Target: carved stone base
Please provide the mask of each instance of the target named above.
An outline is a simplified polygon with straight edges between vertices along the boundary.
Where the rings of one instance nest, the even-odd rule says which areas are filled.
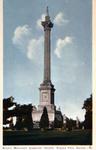
[[[43,112],[43,108],[45,108],[43,106],[39,105],[38,110],[36,109],[32,111],[32,116],[33,122],[40,122],[41,117]],[[49,122],[53,122],[55,118],[55,107],[52,106],[52,109],[50,106],[46,106],[48,114],[49,120]]]

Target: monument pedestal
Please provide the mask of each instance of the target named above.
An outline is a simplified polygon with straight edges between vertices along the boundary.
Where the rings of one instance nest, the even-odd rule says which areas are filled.
[[[37,111],[37,109],[35,110],[33,110],[32,115],[33,123],[36,122],[40,122],[41,117],[43,112],[43,106],[41,110],[41,106],[39,111],[39,107]],[[46,112],[48,112],[49,121],[50,123],[54,122],[55,116],[55,109],[51,109],[51,110]],[[47,108],[47,107],[46,106],[46,108]]]
[[[40,89],[39,87],[40,93],[40,105],[43,106],[48,106],[48,110],[53,108],[51,107],[54,107],[54,90],[55,92],[54,85],[50,82],[52,81],[45,81],[41,84],[40,85]]]
[[[54,90],[55,92],[54,85],[50,82],[45,81],[41,84],[40,85],[40,89],[39,87],[40,93],[40,105],[38,105],[38,110],[33,110],[32,114],[33,120],[34,122],[39,121],[40,121],[41,116],[43,112],[44,107],[48,108],[47,109],[49,120],[49,122],[53,122],[54,121],[56,108],[54,104]]]

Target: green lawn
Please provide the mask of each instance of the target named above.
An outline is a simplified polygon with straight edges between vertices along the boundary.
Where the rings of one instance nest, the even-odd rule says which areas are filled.
[[[92,143],[92,131],[90,130],[81,130],[67,131],[65,132],[53,130],[43,131],[38,130],[34,130],[30,132],[26,131],[4,131],[3,136],[3,144],[6,145],[91,145]]]

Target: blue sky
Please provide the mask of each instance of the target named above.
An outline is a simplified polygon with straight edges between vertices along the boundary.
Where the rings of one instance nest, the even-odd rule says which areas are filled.
[[[44,65],[43,63],[44,49],[43,36],[44,34],[42,26],[40,24],[41,20],[44,20],[44,16],[46,12],[46,6],[50,7],[49,8],[49,12],[51,20],[54,24],[51,34],[51,79],[56,89],[55,96],[55,104],[58,108],[60,106],[62,113],[68,116],[68,117],[76,119],[76,116],[78,116],[80,120],[83,120],[85,111],[82,108],[84,100],[89,97],[92,92],[92,82],[91,77],[92,69],[91,65],[92,57],[92,50],[91,19],[92,19],[91,15],[92,0],[38,0],[27,0],[4,0],[4,61],[4,68],[3,72],[4,82],[4,90],[3,94],[5,98],[12,95],[15,99],[16,102],[21,104],[26,103],[31,103],[37,106],[39,103],[39,87],[43,80],[43,69]]]

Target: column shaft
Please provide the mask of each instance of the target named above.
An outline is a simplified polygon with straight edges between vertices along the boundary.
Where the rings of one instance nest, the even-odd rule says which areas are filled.
[[[46,29],[44,32],[45,36],[44,34],[44,81],[50,81],[51,79],[51,69],[50,62],[51,64],[50,60],[51,62],[51,56],[50,51],[51,53],[50,48],[50,43],[51,45],[50,40],[50,29]]]

